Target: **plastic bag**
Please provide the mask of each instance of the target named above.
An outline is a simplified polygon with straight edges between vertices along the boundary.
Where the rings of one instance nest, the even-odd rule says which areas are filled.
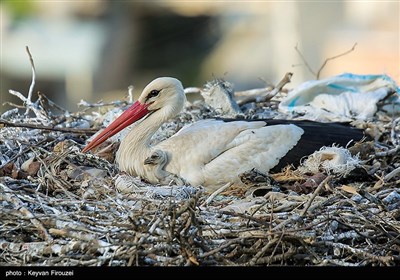
[[[290,92],[287,97],[283,99],[279,105],[279,111],[286,113],[296,113],[304,115],[304,118],[322,121],[350,121],[355,119],[362,120],[371,120],[378,109],[378,102],[383,101],[384,104],[380,104],[379,109],[384,110],[392,114],[400,114],[400,89],[392,78],[386,75],[359,75],[348,73],[321,80],[305,82]]]

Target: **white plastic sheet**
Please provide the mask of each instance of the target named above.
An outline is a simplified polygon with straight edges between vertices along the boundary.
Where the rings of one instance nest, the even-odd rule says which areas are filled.
[[[363,120],[367,120],[371,119],[377,111],[379,101],[386,100],[380,109],[392,114],[400,114],[400,89],[392,78],[386,75],[359,75],[348,73],[320,80],[305,82],[290,92],[287,97],[282,100],[279,106],[280,111],[286,113],[293,113],[304,114],[304,118],[322,121],[348,121],[356,119]]]

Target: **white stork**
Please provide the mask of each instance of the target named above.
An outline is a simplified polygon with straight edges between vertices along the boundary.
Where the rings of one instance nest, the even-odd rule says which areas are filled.
[[[275,120],[255,121],[235,120],[231,121],[212,119],[198,121],[185,127],[168,139],[153,146],[149,144],[151,138],[163,123],[180,113],[183,108],[186,99],[183,87],[180,81],[174,78],[162,77],[154,80],[146,86],[137,101],[84,148],[83,152],[89,151],[134,122],[136,124],[122,141],[116,155],[116,160],[120,170],[135,176],[139,176],[154,184],[161,182],[154,169],[145,164],[145,160],[150,157],[155,150],[163,151],[167,156],[167,162],[164,166],[165,171],[182,179],[193,186],[201,185],[211,190],[216,189],[227,183],[240,183],[238,175],[254,168],[266,174],[271,170],[283,167],[287,164],[298,162],[302,157],[310,154],[324,146],[335,144],[346,145],[350,140],[359,141],[363,136],[362,131],[343,125],[335,123],[330,124],[307,121],[295,121]]]

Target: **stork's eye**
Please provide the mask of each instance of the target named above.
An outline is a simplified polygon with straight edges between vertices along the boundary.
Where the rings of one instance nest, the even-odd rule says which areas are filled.
[[[154,97],[158,96],[158,95],[160,91],[161,90],[152,90],[148,95],[147,97],[148,99]]]

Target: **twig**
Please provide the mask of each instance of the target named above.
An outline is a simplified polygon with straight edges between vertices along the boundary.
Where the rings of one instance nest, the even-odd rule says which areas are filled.
[[[360,264],[356,263],[352,263],[340,260],[334,259],[325,259],[321,264],[321,265],[326,266],[326,264],[332,264],[336,266],[349,267],[353,267],[360,266]]]
[[[301,53],[296,44],[295,49],[300,56],[304,64],[311,74],[313,74],[316,78],[318,80],[322,71],[326,65],[329,61],[340,57],[345,55],[355,50],[357,43],[355,43],[351,49],[341,54],[325,59],[324,63],[322,64],[317,73],[315,73],[307,62],[303,54]]]
[[[312,69],[303,55],[298,48],[298,46],[296,43],[295,49],[300,56],[300,57],[302,60],[304,64],[309,71],[309,72],[315,76],[317,76],[317,75]]]
[[[82,232],[82,229],[75,230],[73,229],[66,228],[58,229],[54,228],[50,228],[49,231],[52,235],[57,236],[67,237],[80,240],[89,242],[90,241],[94,241],[96,237],[94,234],[86,233]]]
[[[265,102],[271,99],[279,93],[286,84],[291,82],[291,78],[294,74],[290,72],[287,72],[280,82],[271,90],[267,88],[257,89],[259,95],[255,95],[255,90],[244,91],[240,92],[239,93],[240,96],[246,96],[242,99],[237,102],[239,106],[252,102]],[[236,92],[235,95],[236,97]]]
[[[394,146],[395,145],[400,145],[399,140],[400,142],[399,136],[400,138],[400,134],[396,133],[396,130],[397,126],[400,122],[400,117],[399,117],[392,121],[391,127],[392,125],[391,132],[391,140]]]
[[[327,198],[323,201],[319,203],[317,203],[309,208],[310,213],[311,212],[314,212],[316,209],[324,207],[328,205],[332,205],[335,202],[342,198],[342,194],[338,195],[331,196]]]
[[[232,244],[239,243],[237,242],[241,240],[244,238],[234,238],[236,239],[232,239],[228,241],[227,241],[220,246],[210,251],[204,253],[198,256],[198,258],[204,258],[215,254],[223,249],[228,247],[232,245]]]
[[[386,175],[384,177],[384,181],[388,181],[390,180],[398,174],[400,173],[400,167],[399,167],[395,169]]]
[[[9,92],[11,94],[19,98],[25,104],[27,108],[27,112],[28,112],[28,108],[34,112],[37,118],[38,118],[45,123],[47,123],[49,122],[46,114],[42,112],[41,108],[39,108],[36,104],[31,102],[30,100],[25,97],[19,92],[10,89]]]
[[[400,145],[397,146],[389,150],[384,151],[375,153],[376,154],[372,157],[385,157],[395,155],[400,151]]]
[[[254,213],[251,213],[251,217],[252,217],[263,207],[269,203],[269,201],[267,200],[265,201],[252,212]],[[271,213],[269,225],[271,227],[272,220],[273,214],[273,210],[274,210],[273,208],[274,202],[272,199],[271,204]],[[246,224],[247,228],[248,227],[251,220],[252,219],[248,219],[247,223]]]
[[[257,265],[264,264],[269,264],[274,263],[278,261],[283,261],[281,260],[287,259],[294,255],[296,253],[296,249],[292,247],[290,247],[287,252],[286,252],[280,254],[263,257],[258,259],[256,262]]]
[[[119,107],[124,106],[128,104],[126,101],[121,101],[119,100],[107,103],[103,103],[102,101],[95,103],[88,103],[88,102],[81,99],[81,100],[78,104],[77,103],[78,107],[84,106],[83,107],[95,108],[97,107],[114,106]]]
[[[42,224],[34,215],[31,211],[26,208],[23,203],[13,191],[5,185],[4,185],[0,183],[0,187],[2,188],[2,191],[0,195],[0,199],[3,200],[7,201],[13,204],[16,210],[18,211],[30,220],[32,223],[39,231],[42,235],[45,241],[52,241],[52,238]]]
[[[18,112],[18,108],[21,109],[25,108],[25,106],[24,105],[20,105],[10,102],[6,101],[8,102],[5,102],[1,105],[5,106],[3,105],[8,105],[16,108],[9,111],[11,111],[17,109],[17,114]],[[2,117],[8,117],[3,115],[9,112],[7,112],[3,114]],[[14,113],[16,112],[11,112]]]
[[[252,89],[241,91],[236,91],[234,94],[234,96],[237,100],[238,98],[238,104],[241,105],[245,103],[249,103],[250,102],[245,102],[246,100],[251,98],[254,100],[261,96],[269,93],[274,87],[275,86],[268,86],[268,87]]]
[[[177,210],[175,214],[176,215],[175,217],[177,218],[185,212],[197,205],[197,202],[199,198],[200,193],[197,193],[197,194],[189,199],[190,200],[185,201],[184,205]]]
[[[359,194],[371,202],[376,204],[379,208],[382,208],[388,211],[387,207],[384,205],[380,199],[372,195],[367,191],[360,187],[358,191]]]
[[[28,128],[45,130],[54,131],[58,131],[71,133],[82,134],[90,134],[88,135],[94,134],[99,130],[97,129],[78,129],[70,128],[54,127],[39,125],[35,124],[21,123],[15,123],[0,119],[0,124],[11,127],[21,127]]]
[[[219,194],[230,187],[234,183],[228,183],[226,184],[215,191],[211,194],[201,206],[204,206],[208,204]]]
[[[340,57],[346,55],[355,50],[355,48],[357,44],[356,42],[351,49],[343,53],[326,59],[319,69],[316,75],[316,77],[317,81],[320,77],[321,72],[326,65],[329,61]]]
[[[31,147],[29,146],[21,150],[15,155],[10,158],[1,165],[0,164],[0,169],[1,169],[8,164],[16,159],[22,155],[27,154],[25,153],[31,149]],[[45,139],[36,143],[36,145],[40,145],[45,142],[49,140],[50,139]]]
[[[289,72],[287,72],[280,82],[279,82],[271,92],[271,93],[269,94],[273,96],[271,98],[277,94],[279,92],[280,92],[285,85],[291,82],[291,79],[293,75],[293,73]],[[265,99],[264,101],[266,101]]]
[[[281,242],[284,235],[284,229],[280,235],[279,239],[276,243],[276,245],[273,250],[270,256],[272,258],[275,254],[276,251],[278,247]]]
[[[312,203],[315,198],[323,187],[332,177],[333,176],[329,175],[321,182],[315,190],[311,197],[308,201],[303,210],[301,214],[301,217],[304,217]]]
[[[364,259],[367,258],[372,260],[377,261],[386,265],[390,264],[394,260],[392,256],[378,256],[365,251],[364,249],[358,249],[342,243],[338,243],[330,241],[323,241],[321,242],[317,242],[312,245],[316,246],[320,245],[325,246],[329,246],[341,249],[343,249],[352,253]]]
[[[250,267],[251,266],[254,266],[259,258],[263,256],[267,251],[270,248],[277,242],[278,242],[280,238],[275,238],[271,240],[257,253],[255,255],[249,262]]]
[[[201,94],[202,89],[201,89],[197,87],[189,87],[184,89],[184,93],[187,95],[188,94]]]
[[[26,46],[26,51],[28,54],[31,66],[32,72],[32,80],[31,85],[30,85],[28,94],[27,101],[29,101],[29,103],[27,103],[27,106],[25,114],[26,115],[28,115],[30,108],[30,106],[28,106],[29,105],[32,103],[31,100],[33,91],[35,84],[35,76],[36,78],[34,62],[28,46]]]
[[[44,110],[45,108],[44,103],[46,102],[48,106],[53,107],[57,109],[65,114],[67,111],[67,110],[58,105],[47,97],[46,95],[38,91],[37,93],[39,98],[39,102],[40,102]]]
[[[265,218],[266,219],[253,217],[253,213],[252,215],[249,215],[242,213],[231,211],[219,211],[220,214],[236,217],[238,217],[249,220],[246,224],[247,225],[249,225],[249,221],[253,221],[261,225],[268,225],[269,227],[272,218],[273,217],[265,216]],[[266,218],[270,218],[270,222],[266,220],[268,219]]]

